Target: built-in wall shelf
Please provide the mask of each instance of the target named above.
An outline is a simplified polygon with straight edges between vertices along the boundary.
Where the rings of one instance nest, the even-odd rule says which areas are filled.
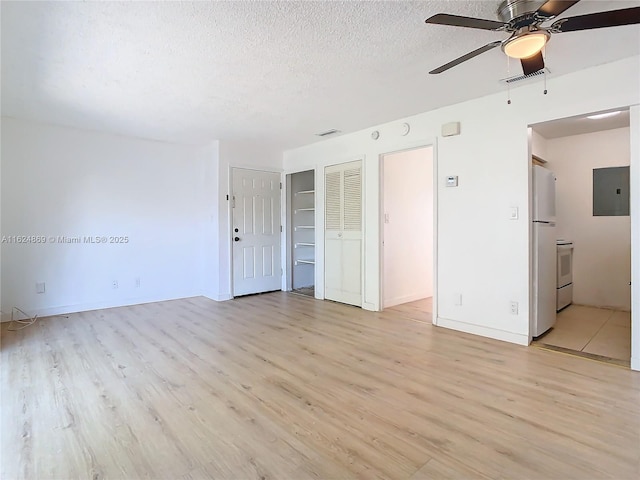
[[[315,261],[314,260],[306,259],[298,259],[297,261],[296,259],[296,264],[302,264],[311,265],[315,265]]]
[[[315,283],[315,249],[316,241],[315,218],[316,203],[315,190],[315,172],[310,170],[289,174],[288,179],[287,190],[290,195],[289,199],[290,237],[291,273],[292,277],[291,286],[292,290],[303,289],[310,289],[312,293]]]

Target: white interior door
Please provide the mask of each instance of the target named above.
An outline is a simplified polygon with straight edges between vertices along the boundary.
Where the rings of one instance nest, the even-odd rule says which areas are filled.
[[[325,299],[361,306],[362,302],[362,168],[361,161],[356,161],[325,168]]]
[[[279,173],[233,168],[232,173],[232,213],[233,292],[235,296],[272,291],[281,289],[281,234],[280,221],[281,179]]]

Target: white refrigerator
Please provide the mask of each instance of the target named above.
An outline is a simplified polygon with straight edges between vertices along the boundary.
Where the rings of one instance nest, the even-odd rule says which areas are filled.
[[[534,164],[533,169],[533,295],[533,337],[540,336],[554,325],[556,320],[556,241],[555,214],[556,210],[555,201],[555,176],[552,171]]]

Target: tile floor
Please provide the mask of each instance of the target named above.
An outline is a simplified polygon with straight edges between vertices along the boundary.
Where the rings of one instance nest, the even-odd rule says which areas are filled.
[[[614,310],[578,305],[571,305],[558,313],[555,326],[548,332],[535,341],[539,344],[548,345],[596,356],[629,362],[631,354],[631,314],[627,311]]]
[[[311,287],[304,287],[292,290],[291,293],[293,293],[307,296],[314,297],[315,295],[315,289],[312,285]]]

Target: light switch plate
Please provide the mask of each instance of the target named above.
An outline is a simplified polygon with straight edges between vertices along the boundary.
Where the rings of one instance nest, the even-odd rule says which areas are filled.
[[[454,305],[457,306],[461,306],[462,304],[462,294],[460,293],[455,293],[454,296]]]

